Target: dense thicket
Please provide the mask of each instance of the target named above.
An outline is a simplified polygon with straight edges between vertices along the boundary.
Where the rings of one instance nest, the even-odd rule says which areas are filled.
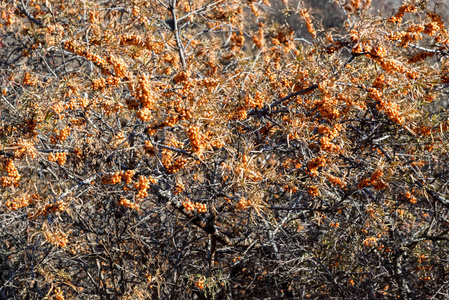
[[[352,299],[440,299],[448,297],[449,179],[447,92],[449,86],[448,33],[440,16],[424,1],[408,1],[396,9],[394,15],[381,16],[369,10],[370,1],[336,1],[346,21],[340,30],[325,30],[302,5],[284,2],[283,13],[297,16],[309,35],[301,36],[290,26],[270,21],[271,1],[189,1],[185,0],[113,1],[38,0],[34,1],[2,1],[1,7],[0,234],[0,299],[187,299],[191,298],[236,299],[271,298]]]

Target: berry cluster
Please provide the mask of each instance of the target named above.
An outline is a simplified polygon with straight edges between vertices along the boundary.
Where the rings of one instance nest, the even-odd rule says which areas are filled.
[[[186,71],[180,71],[173,77],[173,81],[177,84],[184,83],[188,81],[190,76],[190,72]]]
[[[383,171],[379,169],[377,169],[371,176],[370,178],[361,179],[358,184],[358,188],[361,189],[368,186],[372,185],[376,190],[380,190],[385,188],[387,186],[383,182],[381,178],[383,174]]]
[[[140,206],[138,204],[134,203],[127,199],[123,198],[121,198],[117,203],[117,204],[133,210],[139,211],[140,210]]]
[[[386,101],[382,96],[381,92],[377,89],[373,88],[369,88],[371,89],[368,89],[368,95],[379,104],[377,104],[377,109],[380,110],[384,110],[387,116],[394,122],[398,124],[403,124],[405,120],[405,118],[404,117],[400,115],[400,110],[399,105],[395,103],[390,101]]]
[[[136,196],[138,198],[144,198],[148,196],[148,192],[147,191],[149,188],[150,187],[148,178],[147,178],[144,176],[140,176],[138,182],[134,184],[134,188],[139,191],[138,192]]]
[[[136,112],[136,117],[140,120],[144,122],[147,122],[153,119],[152,112],[152,110],[151,110],[146,107],[143,107]]]
[[[128,170],[123,173],[122,177],[125,181],[126,184],[130,184],[132,181],[132,179],[135,173],[135,170]]]
[[[79,102],[78,100],[73,98],[74,99],[70,99],[64,106],[64,109],[67,110],[74,110],[78,108],[79,106]]]
[[[76,54],[83,57],[92,62],[101,68],[104,73],[110,73],[107,69],[107,61],[103,58],[87,50],[83,49],[83,47],[78,47],[73,41],[67,40],[69,41],[64,42],[64,48],[68,51]]]
[[[23,83],[25,85],[35,85],[37,81],[37,79],[32,77],[30,73],[26,72],[24,75],[22,84]]]
[[[144,122],[147,122],[153,119],[152,112],[153,111],[146,107],[144,107],[140,109],[136,112],[136,117],[140,120]]]
[[[332,222],[331,221],[330,226],[334,228],[338,228],[340,224],[337,222]]]
[[[264,35],[263,24],[261,21],[259,24],[259,28],[257,32],[257,35],[253,36],[253,41],[256,46],[260,49],[262,49],[265,45],[265,40]]]
[[[17,142],[15,146],[19,148],[14,152],[14,158],[17,159],[21,159],[26,156],[33,159],[37,157],[37,151],[35,147],[33,142],[29,141],[21,140]]]
[[[123,180],[124,180],[126,184],[130,184],[132,181],[133,177],[135,173],[135,170],[129,170],[125,171],[121,171],[104,175],[101,179],[101,183],[105,185],[113,185],[118,184]]]
[[[64,298],[63,293],[59,287],[57,287],[56,289],[55,287],[54,294],[54,298],[57,300],[64,300]]]
[[[116,78],[125,78],[129,77],[128,70],[127,72],[128,67],[121,57],[117,57],[115,56],[111,54],[111,55],[107,57],[108,62],[113,66]]]
[[[172,190],[175,195],[182,193],[184,190],[185,192],[185,188],[184,184],[180,183],[177,183],[173,188]]]
[[[6,171],[7,175],[8,176],[2,176],[0,179],[0,183],[2,187],[14,186],[18,186],[18,183],[21,177],[21,176],[18,171],[18,170],[15,166],[12,159],[5,159],[3,162],[2,168]]]
[[[102,177],[101,179],[101,183],[105,185],[113,185],[117,184],[121,182],[124,171],[119,171],[121,172],[116,172],[111,174],[107,174]]]
[[[376,246],[377,244],[378,238],[374,237],[370,237],[368,238],[363,241],[363,245],[367,246],[368,247]]]
[[[203,203],[203,204],[196,202],[195,205],[195,207],[198,213],[205,213],[207,212],[207,208],[206,204]]]
[[[149,38],[146,38],[139,35],[124,34],[119,37],[121,46],[122,45],[131,45],[145,48],[151,51],[154,51],[156,55],[157,54],[161,52],[164,48],[164,44],[160,42],[151,41]]]
[[[373,87],[380,90],[386,86],[390,84],[389,83],[386,79],[385,75],[383,74],[379,74],[375,79],[372,84]]]
[[[0,23],[0,28],[2,28],[4,26],[9,26],[15,23],[15,15],[11,10],[9,11],[2,10],[1,13],[1,19],[5,20],[4,23]]]
[[[96,79],[93,79],[91,85],[92,89],[97,90],[103,91],[105,89],[106,85],[106,79],[104,78],[100,78]]]
[[[234,168],[234,173],[239,176],[243,176],[243,178],[248,179],[255,181],[261,181],[263,180],[263,176],[262,175],[259,171],[252,170],[247,166],[243,166],[239,165]]]
[[[174,173],[175,173],[181,169],[187,163],[187,159],[183,158],[178,158],[177,160],[170,164],[171,165],[166,166],[168,172],[173,174]]]
[[[48,161],[55,162],[56,162],[61,166],[62,166],[66,163],[67,157],[67,153],[65,152],[50,152],[47,157]]]
[[[321,167],[325,166],[326,162],[326,159],[323,157],[319,157],[312,159],[308,164],[308,168],[307,172],[309,176],[313,177],[317,177],[318,175],[318,168]]]
[[[200,290],[204,289],[205,281],[204,279],[201,279],[195,282],[195,286],[196,286],[200,289],[202,289]]]
[[[187,198],[182,203],[183,206],[186,211],[192,211],[192,212],[196,210],[199,213],[205,213],[207,212],[207,208],[206,204],[199,203],[197,202],[193,202]]]
[[[219,83],[217,79],[213,79],[213,78],[206,77],[206,78],[199,80],[194,81],[196,82],[197,86],[203,86],[209,89],[210,91],[213,87],[214,89],[218,84]]]
[[[283,188],[285,192],[294,193],[298,191],[298,187],[289,185],[285,185]]]
[[[414,128],[413,126],[413,131],[419,135],[420,136],[426,136],[430,134],[431,134],[432,130],[433,129],[427,126],[415,126]]]
[[[323,117],[333,120],[339,117],[340,113],[337,107],[338,107],[338,98],[332,97],[329,95],[324,95],[321,99],[315,102],[314,104],[316,108],[320,113]],[[327,87],[323,87],[323,92],[327,94]]]
[[[239,120],[241,121],[247,119],[247,109],[243,108],[245,107],[240,107],[232,114],[231,115],[231,119]]]
[[[234,51],[236,51],[242,47],[244,43],[245,39],[242,31],[237,32],[239,33],[235,32],[232,33],[230,41],[232,42],[231,46],[231,50]]]
[[[313,197],[319,196],[319,188],[316,186],[310,186],[308,189],[308,193]]]
[[[315,39],[317,34],[312,22],[312,19],[308,10],[307,9],[303,9],[299,11],[300,15],[304,20],[306,23],[307,28],[313,39]]]
[[[182,202],[182,204],[185,210],[188,211],[193,211],[195,210],[195,206],[194,206],[193,202],[187,199],[185,200],[187,201]]]
[[[326,126],[319,126],[318,128],[318,132],[323,135],[320,139],[321,148],[326,151],[333,152],[338,152],[341,148],[330,141],[337,137],[339,133],[342,129],[342,125],[340,124],[336,124],[332,130],[330,129]]]
[[[192,150],[192,152],[201,154],[205,147],[204,141],[204,137],[201,134],[198,126],[189,126],[187,130],[188,135],[190,143]]]
[[[63,232],[60,230],[56,231],[58,232],[52,233],[47,231],[46,233],[45,231],[45,238],[51,243],[57,246],[64,247],[68,244],[68,241],[67,234]]]
[[[223,147],[224,147],[225,143],[225,141],[220,139],[217,139],[210,142],[210,146],[215,148],[219,149]]]
[[[142,74],[139,78],[139,85],[133,95],[139,101],[141,108],[136,112],[136,117],[145,122],[150,120],[153,118],[152,114],[155,101],[154,93],[151,88],[151,84],[148,75]]]
[[[251,95],[246,95],[244,99],[246,108],[251,109],[255,108],[259,108],[259,109],[263,107],[264,99],[264,98],[261,92],[260,91],[256,91],[254,95],[254,99]]]
[[[411,4],[403,4],[399,9],[397,14],[393,16],[388,19],[388,22],[397,23],[401,23],[404,15],[406,13],[413,13],[417,11],[417,7]]]
[[[236,208],[239,209],[246,209],[250,208],[253,204],[254,203],[250,200],[246,200],[246,199],[242,197],[236,205]]]
[[[111,114],[115,114],[119,112],[124,106],[122,103],[117,103],[109,99],[105,99],[105,100],[100,103],[99,102],[99,107],[103,108],[102,109],[102,111],[106,116],[110,116]]]
[[[67,204],[62,201],[63,200],[58,200],[58,201],[52,204],[48,204],[46,205],[42,208],[37,210],[36,212],[28,214],[28,219],[33,220],[37,219],[37,217],[42,216],[46,216],[51,213],[59,213],[65,211],[67,208]]]
[[[112,141],[111,146],[113,148],[118,148],[116,147],[121,146],[124,148],[128,147],[129,145],[126,139],[125,135],[123,131],[119,131],[115,136]]]
[[[49,214],[50,213],[62,212],[66,210],[67,206],[68,205],[61,200],[59,200],[55,202],[56,203],[46,205],[44,211],[43,215],[45,216]]]
[[[417,198],[412,195],[413,191],[411,194],[408,190],[404,195],[405,197],[410,203],[415,204],[417,203]]]
[[[165,151],[162,151],[162,163],[168,172],[173,174],[179,171],[187,163],[187,159],[185,158],[179,158],[175,160],[173,158],[173,152],[167,150],[163,150]]]
[[[286,169],[293,168],[293,169],[297,169],[301,168],[302,165],[301,164],[297,158],[286,158],[282,163],[282,167]],[[276,163],[276,161],[274,159],[273,161],[269,161],[270,164]]]
[[[148,192],[146,191],[150,188],[150,183],[156,184],[156,180],[150,176],[148,177],[143,176],[141,175],[138,182],[134,184],[134,188],[139,191],[138,192],[136,196],[138,198],[144,198],[148,196]]]
[[[40,196],[36,194],[31,195],[31,196],[27,194],[24,194],[19,197],[12,200],[7,200],[5,204],[6,207],[11,210],[17,210],[30,205],[34,203],[39,199],[40,199]]]
[[[327,177],[330,183],[334,186],[338,185],[339,186],[341,187],[339,188],[344,188],[346,185],[346,183],[339,178],[335,176],[331,175],[328,175]]]
[[[56,129],[54,131],[50,138],[50,143],[55,144],[59,141],[65,141],[70,134],[71,130],[69,126],[65,126],[64,128],[60,130]]]
[[[51,106],[51,109],[54,113],[59,114],[65,109],[63,103],[60,101],[57,102]]]

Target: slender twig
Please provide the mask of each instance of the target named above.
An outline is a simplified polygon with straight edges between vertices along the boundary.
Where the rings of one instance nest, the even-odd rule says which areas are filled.
[[[29,13],[23,0],[21,0],[21,9],[19,6],[18,8],[26,17],[34,23],[38,25],[42,25],[42,22],[34,17]]]
[[[259,110],[257,109],[253,109],[248,112],[247,115],[263,115],[271,112],[272,109],[283,102],[299,95],[306,94],[311,92],[318,88],[318,84],[314,84],[306,88],[292,93],[276,101],[267,107],[263,109]]]
[[[175,35],[176,42],[178,50],[178,54],[179,54],[182,66],[184,69],[186,66],[186,64],[184,52],[184,47],[183,47],[178,28],[178,21],[176,17],[176,0],[173,0],[173,1],[170,7],[170,11],[172,16],[173,22],[173,31]]]

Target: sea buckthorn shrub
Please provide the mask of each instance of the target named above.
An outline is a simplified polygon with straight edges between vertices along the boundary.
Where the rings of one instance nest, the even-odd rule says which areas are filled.
[[[287,25],[270,21],[271,1],[155,1],[37,1],[0,3],[1,62],[0,179],[0,296],[9,299],[191,299],[249,299],[255,298],[328,299],[419,299],[448,297],[448,231],[449,118],[445,106],[432,104],[447,99],[449,80],[449,37],[444,20],[424,1],[406,1],[390,15],[380,16],[370,9],[370,1],[337,1],[346,17],[344,28],[324,31],[312,9],[286,0],[284,13],[295,15],[311,35],[304,38]]]

